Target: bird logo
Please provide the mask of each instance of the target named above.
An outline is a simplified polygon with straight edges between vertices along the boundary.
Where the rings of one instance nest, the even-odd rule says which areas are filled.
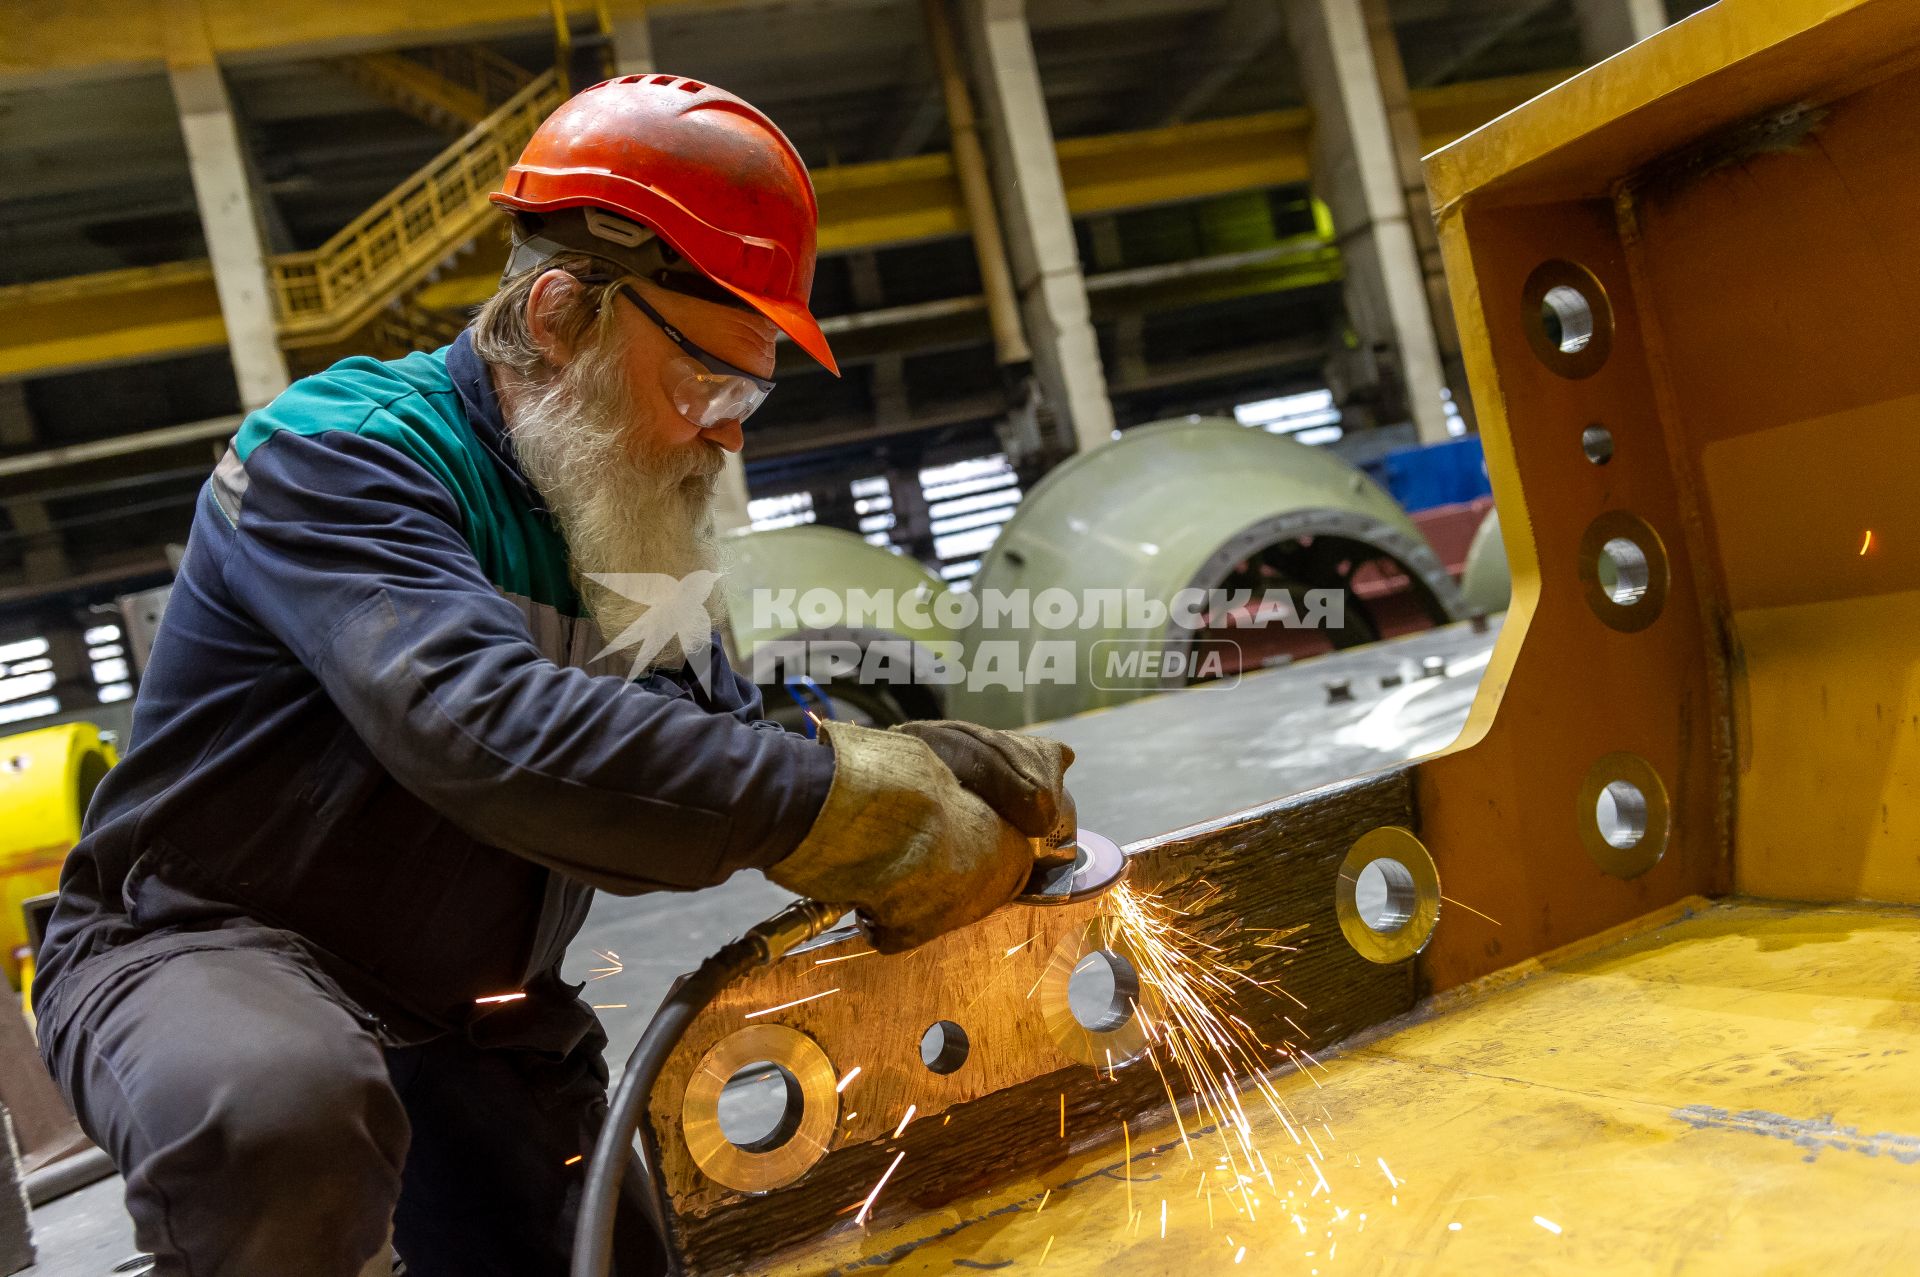
[[[680,578],[658,573],[591,573],[588,578],[623,598],[643,606],[644,610],[591,659],[595,661],[630,648],[635,651],[630,676],[637,679],[675,641],[688,669],[704,690],[712,691],[709,635],[714,627],[705,603],[722,574],[703,568]]]

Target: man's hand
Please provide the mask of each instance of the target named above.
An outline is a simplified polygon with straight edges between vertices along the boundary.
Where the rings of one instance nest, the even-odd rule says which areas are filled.
[[[807,837],[788,857],[765,871],[769,879],[795,893],[859,909],[877,950],[899,953],[987,916],[1022,890],[1034,866],[1033,845],[1025,834],[961,784],[928,744],[914,735],[888,732],[828,719],[819,726],[823,740],[835,750],[835,773],[828,796]]]
[[[933,720],[904,723],[890,730],[923,739],[966,789],[982,798],[1003,818],[1031,838],[1043,839],[1048,847],[1063,848],[1072,843],[1077,833],[1077,815],[1074,802],[1064,785],[1064,774],[1075,758],[1072,749],[1063,743],[1049,738],[987,728],[963,721]]]

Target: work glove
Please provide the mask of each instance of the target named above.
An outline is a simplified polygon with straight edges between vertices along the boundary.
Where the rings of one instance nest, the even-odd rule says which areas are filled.
[[[1000,816],[1028,836],[1068,856],[1077,833],[1077,815],[1074,802],[1064,785],[1064,774],[1075,758],[1070,746],[1049,738],[982,727],[965,721],[928,720],[903,723],[890,730],[923,739],[966,789],[986,801]]]
[[[802,896],[858,909],[876,950],[900,953],[989,915],[1023,889],[1034,867],[1033,843],[982,799],[969,792],[926,743],[915,737],[827,719],[820,724],[820,736],[835,752],[835,771],[827,797],[807,836],[790,855],[765,871],[768,879]]]

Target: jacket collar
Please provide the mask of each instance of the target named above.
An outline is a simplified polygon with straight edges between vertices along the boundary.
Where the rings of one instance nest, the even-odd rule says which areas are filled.
[[[446,364],[449,375],[460,398],[475,436],[497,463],[507,481],[521,491],[533,512],[552,517],[544,498],[527,478],[513,451],[501,408],[485,363],[472,348],[472,329],[468,328],[458,335],[448,350]]]

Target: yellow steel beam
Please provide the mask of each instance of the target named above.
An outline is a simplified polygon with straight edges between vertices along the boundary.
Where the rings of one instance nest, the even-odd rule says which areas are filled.
[[[0,379],[34,376],[66,369],[172,356],[223,347],[226,337],[209,263],[197,261],[121,270],[0,289]]]
[[[160,357],[223,344],[224,332],[209,270],[204,263],[185,263],[0,289],[0,376],[22,377],[131,359]],[[1310,117],[1303,111],[1284,111],[1138,132],[1064,140],[1057,147],[1070,207],[1077,216],[1220,195],[1306,180]],[[824,167],[813,173],[821,211],[819,242],[824,253],[867,249],[966,233],[964,208],[948,154],[937,154],[881,163]],[[1414,103],[1429,143],[1441,143],[1534,96],[1561,76],[1553,72],[1417,93]],[[418,300],[432,309],[453,310],[476,304],[490,294],[502,262],[497,251],[487,244],[455,273],[429,286]]]

